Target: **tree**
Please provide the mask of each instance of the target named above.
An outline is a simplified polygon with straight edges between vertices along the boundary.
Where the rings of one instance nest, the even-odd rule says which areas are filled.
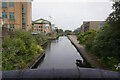
[[[58,33],[62,34],[63,33],[63,29],[58,29]]]
[[[120,29],[120,0],[119,2],[115,2],[112,7],[114,11],[111,13],[107,19],[107,22],[112,26],[114,26],[114,29]]]
[[[83,33],[81,33],[78,35],[78,39],[80,43],[81,44],[85,44],[86,45],[86,49],[91,49],[93,40],[94,40],[94,38],[96,35],[96,31],[94,30],[90,30]]]
[[[12,32],[15,34],[9,35],[4,36],[3,40],[2,43],[3,41],[2,48],[3,48],[2,51],[2,69],[5,70],[21,69],[23,69],[27,67],[31,61],[33,61],[34,58],[38,55],[42,54],[43,52],[43,51],[42,47],[37,44],[37,43],[35,42],[40,40],[36,40],[36,38],[32,36],[29,32],[22,30],[21,31],[17,30],[18,31]]]
[[[72,32],[71,30],[65,30],[65,34],[69,35],[73,33]]]
[[[110,24],[111,28],[111,35],[110,42],[111,42],[113,47],[115,48],[114,53],[118,55],[116,55],[120,61],[120,0],[119,2],[115,2],[112,7],[114,10],[109,16],[107,19],[107,22]]]
[[[114,10],[109,16],[106,21],[106,23],[104,27],[99,30],[98,34],[97,34],[93,43],[92,49],[96,55],[98,55],[103,61],[106,65],[112,69],[116,69],[113,67],[118,64],[119,62],[120,64],[120,0],[119,2],[115,2],[113,5],[113,10]]]

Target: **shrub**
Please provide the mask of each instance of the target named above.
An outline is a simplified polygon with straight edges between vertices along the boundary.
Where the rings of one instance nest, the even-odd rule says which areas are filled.
[[[108,24],[107,24],[102,28],[100,29],[93,42],[92,50],[95,54],[96,55],[100,58],[101,58],[102,62],[106,64],[109,68],[114,70],[115,68],[114,64],[115,65],[117,65],[119,63],[120,59],[119,57],[120,57],[119,55],[120,51],[120,45],[119,47],[120,43],[120,36],[119,32],[120,30],[117,30],[117,31],[113,29],[115,27],[113,27]]]
[[[43,34],[36,34],[38,35],[34,35],[35,39],[37,43],[37,44],[41,45],[45,42],[47,41],[47,36]]]
[[[15,31],[13,35],[9,36],[9,35],[4,36],[3,41],[3,45],[2,43],[3,48],[2,57],[2,69],[5,70],[21,69],[27,68],[27,67],[32,60],[39,54],[43,53],[43,50],[41,46],[40,46],[36,43],[36,39],[28,32],[24,31]]]
[[[91,49],[93,40],[94,40],[94,38],[96,35],[96,31],[94,30],[90,30],[84,33],[80,33],[78,36],[78,39],[80,43],[85,45],[86,47],[86,49]]]

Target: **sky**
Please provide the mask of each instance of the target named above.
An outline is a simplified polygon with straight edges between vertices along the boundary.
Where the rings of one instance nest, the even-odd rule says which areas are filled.
[[[32,3],[32,19],[33,21],[41,18],[46,19],[52,22],[52,24],[55,24],[56,26],[57,27],[64,30],[72,30],[72,31],[77,28],[81,26],[84,20],[85,21],[104,21],[109,15],[112,11],[112,4],[110,0],[33,0]],[[50,17],[51,15],[51,19]]]

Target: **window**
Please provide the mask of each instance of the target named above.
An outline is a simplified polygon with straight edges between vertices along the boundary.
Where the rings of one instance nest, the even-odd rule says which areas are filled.
[[[22,28],[25,29],[26,23],[26,17],[24,5],[22,3]]]
[[[10,24],[10,29],[14,29],[14,24]]]
[[[14,2],[9,2],[9,7],[14,7]]]
[[[22,23],[26,23],[25,18],[22,18]]]
[[[6,2],[2,2],[2,8],[7,8],[7,3]]]
[[[2,24],[4,25],[2,26],[7,28],[8,26],[8,24]]]
[[[44,26],[44,28],[48,28],[50,26]]]
[[[14,19],[14,12],[10,12],[9,15],[10,19]]]
[[[2,18],[7,18],[7,13],[6,12],[2,12]]]

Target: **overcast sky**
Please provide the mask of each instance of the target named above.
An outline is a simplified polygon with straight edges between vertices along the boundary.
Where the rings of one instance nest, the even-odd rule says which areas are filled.
[[[83,21],[88,21],[88,20],[92,21],[95,20],[99,21],[97,20],[103,21],[107,18],[111,11],[112,10],[111,3],[109,0],[34,0],[32,3],[32,20],[36,20],[42,18],[49,20],[50,20],[50,17],[48,16],[51,16],[51,22],[56,25],[56,26],[65,30],[70,29],[68,30],[73,30],[77,28],[81,25]]]

